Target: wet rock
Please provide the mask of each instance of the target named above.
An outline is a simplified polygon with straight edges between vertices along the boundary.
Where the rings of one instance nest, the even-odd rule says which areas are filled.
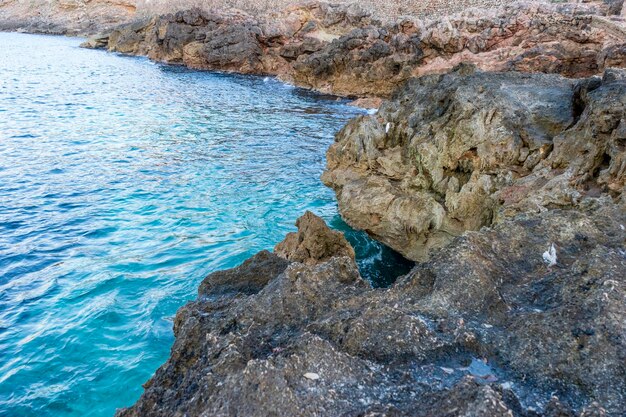
[[[546,210],[555,207],[577,207],[584,196],[608,193],[614,198],[621,199],[626,178],[624,169],[623,127],[626,110],[626,85],[618,70],[608,71],[604,79],[594,78],[576,81],[556,76],[513,73],[483,73],[465,64],[447,75],[429,76],[412,80],[374,115],[364,116],[350,122],[337,136],[327,155],[327,170],[321,179],[336,191],[341,214],[351,226],[362,229],[413,260],[426,260],[432,249],[445,246],[455,237],[468,230],[476,230],[519,212]]]
[[[282,258],[267,251],[261,251],[246,261],[241,265],[230,270],[215,272],[205,279],[199,286],[198,293],[200,297],[204,297],[220,295],[226,293],[234,293],[253,294],[258,292],[272,279],[284,271],[287,267],[289,263]]]
[[[295,233],[289,233],[283,241],[276,245],[274,250],[276,254],[290,261],[308,264],[315,264],[327,261],[332,257],[341,256],[346,256],[354,260],[355,256],[354,250],[341,232],[331,230],[322,219],[315,215],[308,210],[304,215],[297,220],[296,225],[299,231]]]

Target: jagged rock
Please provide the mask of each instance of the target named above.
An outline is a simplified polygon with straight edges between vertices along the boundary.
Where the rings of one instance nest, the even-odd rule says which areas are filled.
[[[276,254],[290,261],[308,264],[315,264],[327,261],[332,257],[341,256],[346,256],[354,260],[355,256],[354,250],[341,232],[331,230],[322,219],[311,212],[308,211],[296,221],[296,225],[299,231],[295,233],[289,233],[283,241],[276,245],[274,250]]]
[[[622,12],[623,8],[624,0],[602,0],[602,2],[607,8],[607,14],[610,15],[620,15]]]
[[[136,16],[137,0],[121,0],[117,1],[105,0],[52,0],[50,1],[0,1],[0,30],[18,30],[35,33],[61,34],[68,35],[93,35],[98,33],[111,31],[115,27],[130,21]],[[99,42],[93,42],[93,47],[104,47]]]
[[[234,269],[209,275],[201,284],[198,299],[179,310],[174,325],[176,339],[170,358],[145,385],[145,392],[133,407],[119,411],[118,416],[300,415],[489,416],[620,416],[626,414],[626,308],[626,248],[625,149],[626,71],[608,69],[603,76],[573,81],[556,75],[512,73],[484,73],[464,64],[451,73],[410,80],[376,115],[360,117],[347,125],[329,151],[325,181],[336,189],[343,217],[414,259],[425,260],[388,290],[374,290],[359,276],[353,253],[341,235],[330,230],[310,212],[298,221],[298,230],[277,246],[275,255],[264,251]],[[546,264],[543,254],[555,247],[551,262]]]
[[[174,323],[176,339],[170,358],[145,385],[145,392],[133,407],[119,411],[118,416],[300,415],[305,416],[365,415],[420,416],[552,416],[596,415],[621,416],[626,410],[626,338],[624,299],[626,295],[625,211],[606,196],[591,198],[581,210],[550,210],[539,213],[519,214],[490,229],[467,233],[418,266],[389,290],[373,290],[361,279],[352,258],[338,255],[318,264],[289,263],[276,255],[263,251],[238,268],[209,275],[202,284],[198,299],[179,310]],[[560,259],[555,267],[546,266],[541,253],[553,243]],[[301,228],[300,233],[316,233],[313,228]]]
[[[115,45],[115,51],[123,53],[130,54],[147,53],[149,50],[137,50],[137,46],[142,42],[149,30],[153,28],[152,21],[144,19],[131,23],[126,26],[126,30],[114,30],[108,35],[107,47],[111,45]],[[83,47],[88,47],[89,41],[82,44]],[[100,38],[103,39],[104,35]]]
[[[90,49],[100,49],[106,47],[109,41],[109,34],[99,34],[93,36],[83,43],[81,46],[82,47]]]
[[[624,47],[626,40],[626,29],[622,23],[600,16],[607,13],[606,8],[593,4],[515,4],[492,10],[472,10],[450,17],[427,20],[406,17],[392,24],[383,24],[355,5],[337,5],[311,2],[268,15],[252,16],[239,11],[209,12],[190,10],[121,26],[111,33],[107,46],[108,50],[148,56],[153,60],[184,64],[192,68],[275,75],[286,81],[318,90],[343,95],[389,97],[398,86],[413,76],[445,72],[461,62],[471,62],[484,70],[556,73],[571,77],[583,77],[601,73],[608,66],[626,66]],[[101,42],[90,42],[86,45],[100,47]]]
[[[453,238],[468,230],[477,230],[513,213],[543,210],[554,207],[575,207],[584,196],[608,192],[617,199],[622,195],[626,179],[626,167],[623,142],[626,110],[626,81],[613,74],[624,73],[616,70],[607,71],[605,79],[595,78],[576,81],[552,75],[509,73],[483,73],[470,66],[460,66],[452,73],[412,80],[374,115],[361,117],[349,123],[339,134],[327,154],[327,170],[321,179],[336,191],[341,214],[351,226],[364,230],[411,259],[425,261],[432,249],[447,245]]]

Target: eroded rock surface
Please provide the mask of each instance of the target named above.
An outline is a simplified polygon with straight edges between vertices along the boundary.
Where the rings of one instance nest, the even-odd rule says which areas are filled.
[[[145,385],[145,393],[133,407],[119,411],[118,416],[186,416],[239,415],[349,416],[368,415],[409,416],[619,416],[626,412],[626,311],[624,304],[626,293],[625,211],[607,197],[587,199],[584,209],[515,215],[494,228],[462,235],[387,290],[373,290],[360,276],[352,258],[337,255],[311,265],[289,261],[268,252],[261,252],[238,268],[209,275],[200,287],[198,299],[179,310],[174,327],[176,338],[170,358]],[[559,261],[554,267],[546,265],[541,254],[554,243]],[[307,242],[310,232],[318,240],[316,229],[305,226],[307,216],[299,221],[299,235]]]
[[[276,245],[274,250],[276,254],[290,261],[308,264],[317,264],[328,260],[333,257],[342,256],[346,256],[353,260],[355,259],[355,253],[352,247],[341,232],[331,230],[322,219],[308,210],[304,215],[297,220],[296,224],[299,232],[289,233],[283,241]]]
[[[413,76],[445,72],[460,62],[471,62],[483,70],[496,71],[513,70],[529,72],[557,73],[570,77],[584,77],[600,73],[608,66],[626,67],[626,28],[621,20],[607,17],[609,10],[604,3],[566,4],[515,4],[493,10],[472,10],[449,17],[426,20],[408,17],[390,24],[379,21],[356,5],[339,5],[311,2],[281,12],[263,16],[251,16],[239,11],[208,12],[191,10],[123,25],[109,34],[105,43],[106,34],[85,44],[92,47],[106,47],[112,51],[149,56],[153,60],[184,64],[192,68],[221,70],[245,73],[278,75],[281,79],[321,91],[344,95],[388,97],[402,83]]]
[[[412,80],[374,115],[361,117],[350,122],[339,134],[327,154],[327,170],[321,179],[336,191],[341,215],[352,226],[366,231],[411,259],[425,261],[433,248],[445,246],[455,237],[468,230],[477,230],[518,212],[536,212],[556,207],[575,208],[585,196],[608,193],[615,199],[622,199],[626,178],[626,162],[624,148],[626,117],[626,83],[623,71],[610,70],[601,78],[572,80],[555,75],[511,73],[484,73],[463,64],[450,74],[429,76]]]

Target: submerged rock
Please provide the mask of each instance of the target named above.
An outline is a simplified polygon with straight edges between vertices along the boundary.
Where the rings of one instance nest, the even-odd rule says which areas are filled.
[[[321,91],[344,95],[388,97],[402,83],[414,76],[445,72],[460,62],[471,62],[484,70],[556,73],[571,77],[584,77],[600,73],[609,66],[626,66],[626,29],[620,20],[613,20],[603,16],[618,8],[594,4],[514,4],[491,10],[472,10],[453,16],[428,20],[407,17],[390,24],[379,21],[356,5],[344,5],[310,2],[268,15],[252,16],[240,11],[207,12],[195,9],[123,25],[111,32],[106,47],[112,51],[148,56],[154,60],[183,64],[192,68],[230,71],[248,74],[273,74],[286,81]],[[89,41],[85,47],[104,47],[101,42]]]
[[[477,230],[520,212],[537,212],[556,207],[577,208],[585,196],[597,196],[606,192],[618,201],[622,197],[626,180],[626,166],[623,141],[626,112],[626,82],[623,71],[608,70],[602,78],[572,80],[554,75],[511,73],[484,73],[464,64],[448,74],[428,76],[412,80],[374,115],[364,116],[350,122],[337,136],[327,155],[327,170],[321,179],[336,191],[341,214],[349,224],[370,234],[413,260],[425,261],[433,249],[443,247],[465,231]]]

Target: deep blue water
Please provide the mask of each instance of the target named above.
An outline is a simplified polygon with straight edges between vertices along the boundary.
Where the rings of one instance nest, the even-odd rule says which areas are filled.
[[[0,416],[111,416],[116,408],[131,405],[142,392],[141,386],[166,359],[173,341],[172,318],[178,308],[195,296],[198,284],[209,272],[235,266],[261,249],[270,249],[294,228],[294,220],[308,209],[324,217],[333,227],[345,230],[356,247],[362,274],[379,286],[407,269],[397,256],[360,233],[352,231],[339,219],[333,194],[318,181],[334,134],[350,118],[362,112],[335,98],[316,95],[269,79],[200,72],[154,64],[147,60],[79,49],[77,39],[0,33]]]

